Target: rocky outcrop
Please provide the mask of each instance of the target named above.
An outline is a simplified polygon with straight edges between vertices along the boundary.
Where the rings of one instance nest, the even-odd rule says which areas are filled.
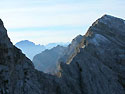
[[[66,47],[60,46],[59,45],[49,50],[48,49],[39,54],[35,55],[33,59],[33,62],[35,66],[35,68],[39,70],[40,71],[42,71],[46,73],[54,73],[54,72],[56,69],[56,67],[59,57],[63,55],[61,54],[63,54],[65,49],[66,49]]]
[[[6,29],[4,28],[3,23],[0,19],[0,94],[125,94],[125,22],[124,20],[107,15],[104,15],[103,17],[94,22],[92,26],[90,27],[85,35],[82,40],[80,44],[78,44],[77,49],[75,55],[69,63],[60,63],[60,70],[58,73],[58,77],[45,74],[34,69],[34,67],[31,61],[22,54],[21,50],[17,49],[10,41],[7,35]]]
[[[59,59],[58,62],[68,63],[66,64],[68,64],[77,53],[77,48],[78,46],[81,42],[83,38],[83,36],[81,35],[79,35],[73,39],[71,43],[72,44],[69,44],[67,48],[63,54]]]

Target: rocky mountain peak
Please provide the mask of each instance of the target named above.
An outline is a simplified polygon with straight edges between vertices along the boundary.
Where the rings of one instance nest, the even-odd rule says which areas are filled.
[[[94,44],[95,42],[95,45],[99,45],[99,43],[102,47],[102,43],[105,44],[110,43],[109,40],[115,40],[113,39],[117,40],[114,42],[120,45],[124,45],[125,43],[122,41],[125,40],[125,30],[124,32],[125,28],[125,24],[124,23],[125,21],[122,19],[108,15],[105,15],[103,16],[94,22],[91,27],[90,27],[85,35],[85,37],[82,42],[82,44],[87,43],[88,45],[88,41]],[[90,40],[92,41],[89,41]]]
[[[0,18],[0,33],[1,35],[6,33],[6,28],[5,30],[3,22]]]
[[[2,20],[0,18],[0,42],[1,46],[5,45],[4,46],[6,45],[9,49],[10,48],[12,47],[12,43],[11,43],[9,38],[8,37],[6,28],[5,28]]]
[[[108,25],[108,27],[113,28],[118,28],[122,27],[125,23],[125,19],[124,21],[123,19],[112,16],[108,15],[103,15],[102,17],[95,21],[93,25],[91,26],[94,26],[100,24]]]

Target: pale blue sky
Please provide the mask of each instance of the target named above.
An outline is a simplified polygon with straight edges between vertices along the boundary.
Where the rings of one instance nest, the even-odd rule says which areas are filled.
[[[34,42],[38,44],[45,44],[55,42],[68,42],[72,40],[73,38],[79,34],[80,34],[84,35],[90,25],[98,18],[105,14],[107,14],[119,17],[125,19],[125,0],[0,0],[0,17],[4,22],[6,28],[7,28],[9,36],[14,44],[19,41],[22,40],[29,40]]]

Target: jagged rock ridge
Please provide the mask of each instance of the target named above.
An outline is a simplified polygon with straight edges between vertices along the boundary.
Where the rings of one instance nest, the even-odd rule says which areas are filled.
[[[5,29],[1,20],[0,21],[0,94],[124,94],[125,92],[125,27],[124,20],[107,15],[104,15],[104,16],[93,23],[77,48],[77,54],[74,56],[69,64],[64,63],[60,63],[60,69],[59,76],[60,78],[46,74],[45,74],[34,69],[34,67],[31,61],[22,54],[21,50],[18,49],[14,46],[13,46],[8,37]]]

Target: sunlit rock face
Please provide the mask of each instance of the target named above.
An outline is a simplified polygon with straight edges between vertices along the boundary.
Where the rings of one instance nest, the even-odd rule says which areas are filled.
[[[58,62],[59,62],[68,63],[66,64],[70,63],[70,62],[72,59],[77,53],[77,48],[79,48],[79,44],[80,44],[83,38],[83,36],[81,35],[77,35],[79,36],[76,36],[68,46],[66,50],[64,51],[63,55],[59,58]]]
[[[45,74],[34,69],[34,66],[30,60],[17,48],[11,43],[7,35],[7,32],[3,25],[3,23],[0,19],[0,94],[125,94],[125,27],[124,20],[114,17],[108,15],[104,15],[104,16],[94,22],[82,39],[80,43],[77,45],[77,49],[71,60],[67,63],[60,63],[58,75],[58,77],[46,74]]]

